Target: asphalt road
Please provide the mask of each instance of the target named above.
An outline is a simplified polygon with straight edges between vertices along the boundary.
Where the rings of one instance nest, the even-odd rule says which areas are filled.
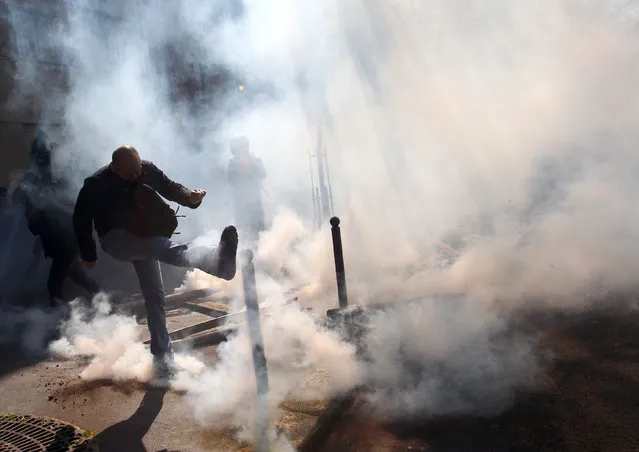
[[[519,393],[513,406],[498,416],[489,418],[472,416],[416,421],[405,420],[386,423],[371,418],[366,404],[359,400],[344,416],[324,447],[324,451],[412,451],[447,452],[495,452],[518,451],[526,452],[559,451],[590,452],[600,451],[621,452],[639,451],[639,315],[623,313],[600,313],[574,317],[564,316],[537,324],[542,333],[541,347],[554,353],[554,359],[546,370],[547,379],[535,392]]]

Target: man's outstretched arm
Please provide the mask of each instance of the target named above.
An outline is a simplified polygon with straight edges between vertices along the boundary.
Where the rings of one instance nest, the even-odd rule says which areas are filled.
[[[163,197],[170,201],[172,201],[184,206],[195,209],[200,206],[204,195],[194,195],[194,192],[201,192],[197,190],[191,191],[184,186],[173,181],[158,168],[154,164],[149,162],[147,168],[149,172],[148,177],[149,177],[150,185]]]
[[[93,206],[96,201],[93,195],[93,191],[91,185],[85,182],[78,195],[74,209],[73,220],[74,230],[79,247],[82,260],[87,263],[94,263],[97,259],[97,255],[96,244],[93,235]]]

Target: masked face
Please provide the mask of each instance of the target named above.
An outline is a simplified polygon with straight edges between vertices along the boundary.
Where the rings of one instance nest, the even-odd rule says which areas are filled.
[[[34,141],[32,145],[31,151],[32,155],[32,161],[39,170],[48,170],[51,165],[51,150],[52,148],[50,143],[45,134],[40,133]]]
[[[241,154],[248,153],[249,149],[249,140],[245,137],[236,137],[231,141],[230,145],[231,151],[235,156],[239,158]]]
[[[248,148],[242,148],[237,151],[236,155],[238,159],[238,160],[245,161],[249,160],[250,158],[250,154]]]
[[[42,170],[46,170],[50,169],[51,165],[51,156],[50,152],[42,152],[36,156],[35,161],[36,166]]]

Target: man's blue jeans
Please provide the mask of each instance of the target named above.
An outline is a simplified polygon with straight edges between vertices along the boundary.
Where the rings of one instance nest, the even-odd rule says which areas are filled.
[[[147,313],[147,322],[151,338],[151,353],[155,356],[161,356],[171,352],[171,342],[166,324],[165,307],[166,302],[160,265],[161,262],[180,267],[197,268],[212,274],[215,249],[185,245],[176,245],[169,238],[161,237],[139,238],[121,229],[116,229],[108,232],[100,241],[104,251],[117,260],[132,263],[137,274]]]

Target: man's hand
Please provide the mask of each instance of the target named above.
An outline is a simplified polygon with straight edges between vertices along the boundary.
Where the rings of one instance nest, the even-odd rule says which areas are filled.
[[[206,191],[201,189],[194,189],[196,190],[192,190],[190,194],[190,198],[191,204],[195,205],[201,203],[206,194]]]
[[[90,269],[94,267],[96,263],[96,261],[89,261],[81,260],[81,263],[86,266],[86,267]]]

